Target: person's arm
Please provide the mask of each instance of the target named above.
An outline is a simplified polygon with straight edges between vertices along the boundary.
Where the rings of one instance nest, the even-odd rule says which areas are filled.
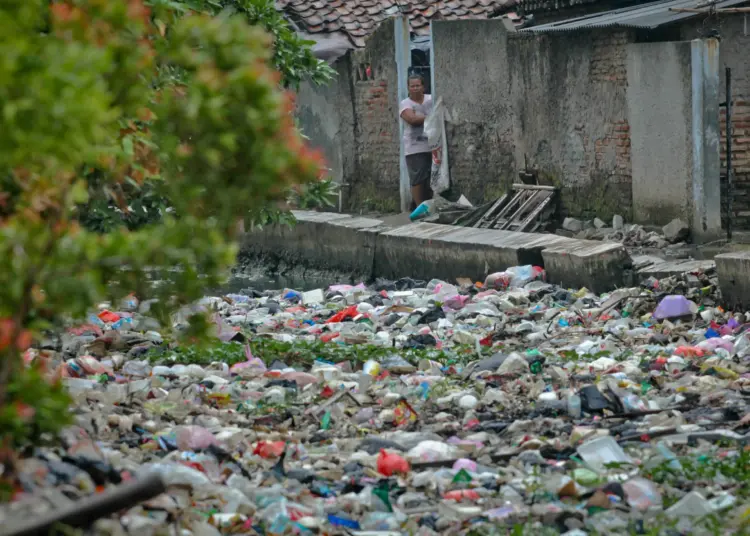
[[[416,126],[423,125],[425,120],[425,116],[416,112],[412,108],[407,108],[400,114],[402,119],[412,126]]]

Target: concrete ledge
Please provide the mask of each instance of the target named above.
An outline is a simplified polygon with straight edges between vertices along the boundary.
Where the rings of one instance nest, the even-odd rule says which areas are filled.
[[[658,279],[694,272],[706,272],[714,270],[717,264],[712,260],[690,260],[684,259],[666,260],[650,255],[634,255],[632,258],[639,280],[645,279],[652,276]]]
[[[546,247],[576,241],[555,235],[548,235],[468,228],[426,223],[417,223],[382,232],[378,237],[374,271],[381,277],[395,278],[406,275],[423,279],[438,277],[448,280],[454,280],[458,277],[466,277],[482,281],[488,273],[501,271],[510,266],[526,264],[542,265],[542,250]]]
[[[292,227],[281,225],[267,226],[244,235],[241,245],[242,253],[252,257],[257,257],[268,263],[274,264],[283,263],[317,269],[328,269],[360,276],[371,276],[375,250],[376,231],[384,228],[383,223],[379,220],[334,213],[322,213],[307,211],[293,211],[298,223]]]
[[[544,249],[542,255],[547,276],[549,282],[573,288],[585,287],[596,292],[602,292],[626,285],[625,270],[632,268],[632,260],[623,246],[618,243],[604,243],[596,241],[577,240],[575,244],[567,244]]]
[[[407,276],[422,279],[438,278],[450,281],[462,276],[481,281],[489,273],[501,271],[511,266],[531,264],[544,266],[551,282],[572,288],[586,287],[595,292],[610,290],[624,284],[624,271],[633,265],[622,244],[572,239],[554,235],[467,228],[427,223],[416,223],[393,228],[385,225],[379,220],[332,213],[294,211],[299,224],[294,227],[272,226],[246,234],[242,244],[242,255],[247,258],[258,258],[267,263],[284,263],[316,269],[331,270],[373,278],[379,277],[396,278]]]
[[[747,308],[750,304],[750,252],[736,252],[717,255],[715,260],[723,302],[729,307],[734,309],[741,308]]]

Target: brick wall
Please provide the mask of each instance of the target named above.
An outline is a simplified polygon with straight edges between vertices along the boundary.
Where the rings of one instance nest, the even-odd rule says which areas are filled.
[[[731,136],[732,140],[733,196],[734,227],[744,230],[750,229],[750,102],[740,98],[733,99]],[[726,119],[726,109],[722,107],[720,116],[721,132],[721,154],[722,170],[726,170],[726,140],[727,136]],[[722,179],[722,197],[726,200],[726,181]]]
[[[625,178],[629,177],[631,165],[631,149],[630,130],[627,119],[611,122],[608,130],[605,135],[595,141],[595,163],[597,168],[606,165],[606,160],[610,160],[609,155],[614,151],[615,159],[615,165],[613,171],[613,175]]]
[[[592,47],[590,69],[590,74],[592,82],[600,82],[609,81],[617,83],[626,83],[627,79],[626,62],[626,46],[631,40],[627,32],[597,32],[592,39]]]
[[[399,161],[400,149],[398,115],[398,95],[393,24],[385,23],[368,39],[365,49],[354,51],[352,55],[352,71],[351,76],[354,98],[354,107],[356,170],[350,181],[349,195],[345,198],[348,210],[363,210],[383,212],[398,212],[400,203],[400,166]]]
[[[509,40],[509,61],[515,117],[516,162],[522,165],[524,161],[539,170],[542,181],[561,188],[562,214],[588,218],[599,217],[607,222],[616,213],[628,218],[632,211],[632,189],[630,129],[627,120],[627,92],[626,45],[636,39],[633,31],[598,30],[521,36]]]

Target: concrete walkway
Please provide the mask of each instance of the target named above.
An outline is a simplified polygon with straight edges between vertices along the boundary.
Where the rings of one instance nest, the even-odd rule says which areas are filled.
[[[511,266],[529,264],[542,265],[547,272],[548,281],[570,288],[586,287],[596,292],[602,292],[629,284],[632,262],[626,250],[621,244],[568,238],[549,234],[539,234],[468,228],[426,223],[416,223],[399,226],[386,225],[382,220],[335,213],[294,211],[298,223],[295,227],[271,226],[245,234],[241,254],[246,258],[258,258],[267,263],[278,263],[320,270],[332,270],[372,279],[379,277],[396,278],[407,276],[424,279],[437,278],[453,281],[460,276],[482,281],[487,274],[503,270]]]

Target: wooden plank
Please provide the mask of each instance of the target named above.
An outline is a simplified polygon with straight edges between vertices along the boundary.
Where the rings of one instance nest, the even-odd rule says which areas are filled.
[[[484,227],[488,220],[494,213],[498,208],[502,206],[507,199],[509,194],[506,193],[493,204],[477,222],[473,227],[478,228]]]
[[[490,224],[489,227],[495,229],[502,229],[508,219],[507,215],[519,205],[527,199],[531,194],[529,191],[523,190],[517,193]]]
[[[537,219],[543,211],[551,202],[555,193],[553,192],[547,195],[527,216],[518,227],[518,231],[524,232],[531,223],[536,223],[528,232],[534,232],[539,227],[540,223]]]
[[[530,185],[515,183],[512,185],[512,189],[517,190],[541,190],[554,191],[558,189],[554,186],[536,185]]]
[[[534,191],[519,207],[508,220],[502,229],[514,230],[518,230],[511,227],[518,225],[518,219],[523,215],[525,210],[529,207],[533,207],[535,203],[538,203],[538,198],[540,194],[543,195],[545,194],[539,191]]]

